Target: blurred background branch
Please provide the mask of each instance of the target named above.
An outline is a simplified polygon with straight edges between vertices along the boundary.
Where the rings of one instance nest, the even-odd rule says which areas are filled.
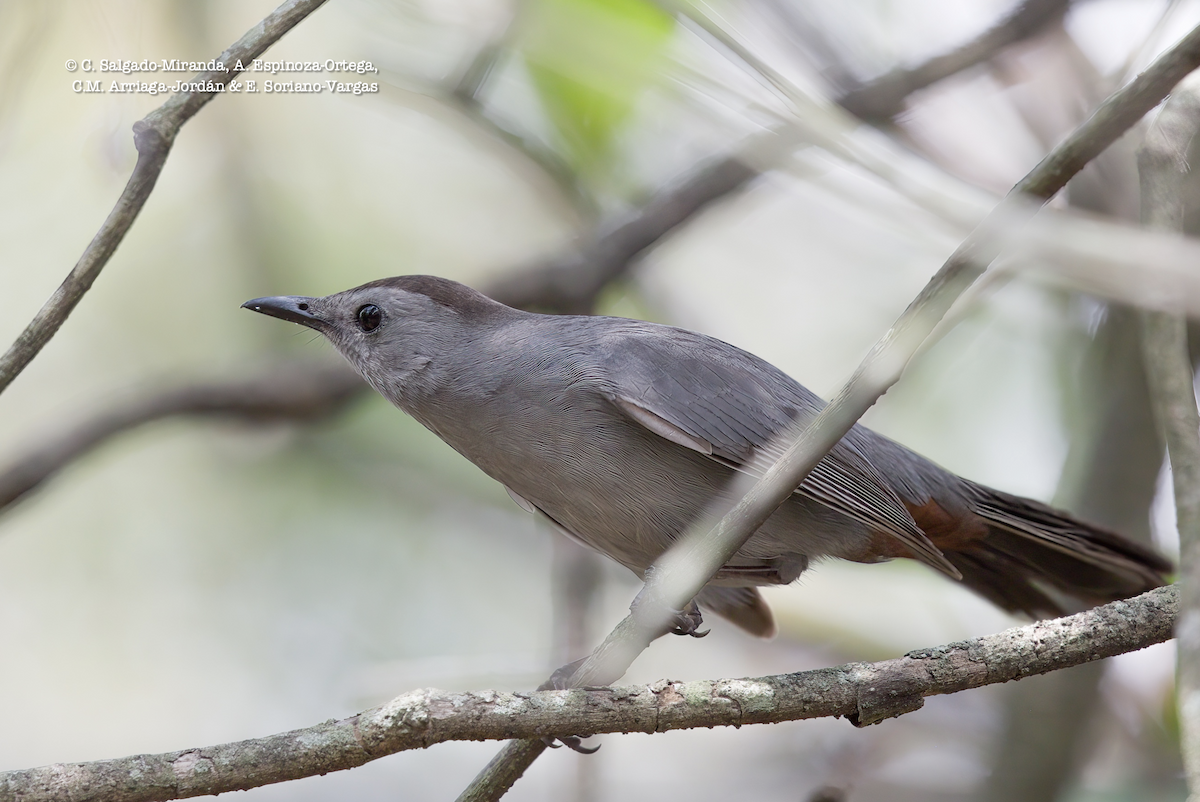
[[[913,68],[896,68],[864,85],[852,88],[840,95],[838,101],[847,111],[872,124],[886,124],[904,109],[906,100],[911,94],[966,70],[976,67],[998,55],[1002,50],[1027,39],[1040,32],[1047,26],[1061,20],[1072,0],[1024,0],[1008,16],[975,39],[944,55],[935,57]]]
[[[234,380],[201,382],[144,391],[71,426],[60,426],[38,438],[38,444],[18,455],[7,468],[0,470],[0,509],[5,508],[108,439],[138,427],[174,416],[231,421],[256,425],[320,420],[341,411],[349,402],[360,396],[364,384],[359,376],[343,366],[308,363],[301,365],[276,365],[255,369],[250,375]]]
[[[1154,411],[1165,440],[1173,482],[1176,518],[1180,539],[1181,618],[1177,630],[1178,655],[1177,690],[1183,762],[1187,774],[1190,800],[1200,799],[1200,413],[1197,409],[1192,358],[1189,352],[1186,319],[1181,315],[1149,311],[1142,313],[1141,328],[1145,362]],[[1191,169],[1186,156],[1200,128],[1200,85],[1193,80],[1183,84],[1159,113],[1138,153],[1143,221],[1150,228],[1182,232],[1184,224],[1184,180]]]
[[[90,288],[129,230],[152,192],[180,128],[218,94],[219,90],[210,92],[189,91],[177,94],[134,126],[134,138],[139,156],[130,179],[110,214],[67,277],[13,344],[0,358],[0,392],[4,391],[55,334]],[[264,52],[281,37],[323,4],[326,0],[288,0],[218,57],[223,68],[200,73],[194,80],[198,84],[214,84],[222,89],[239,74],[232,69],[239,61],[249,63]]]

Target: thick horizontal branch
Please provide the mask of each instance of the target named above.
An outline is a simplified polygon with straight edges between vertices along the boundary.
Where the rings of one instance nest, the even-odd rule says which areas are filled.
[[[926,696],[952,693],[1043,673],[1143,648],[1170,639],[1178,605],[1177,587],[1170,586],[1069,617],[1045,621],[976,639],[912,652],[898,659],[750,679],[683,682],[661,681],[652,685],[523,693],[415,691],[358,715],[274,736],[208,747],[89,763],[64,764],[0,773],[0,802],[50,802],[56,800],[122,802],[149,802],[228,792],[355,767],[390,754],[450,741],[520,738],[624,732],[651,733],[690,728],[755,724],[835,716],[862,727],[921,708]]]
[[[220,93],[238,73],[234,68],[240,59],[245,67],[326,0],[289,0],[264,19],[216,59],[226,68],[199,73],[192,82],[214,87],[215,91],[178,93],[134,125],[134,140],[139,155],[131,177],[113,209],[68,276],[0,359],[0,393],[12,382],[54,335],[95,281],[132,225],[152,191],[180,128],[205,105]]]
[[[329,415],[341,409],[367,387],[360,377],[344,364],[320,365],[309,364],[275,366],[240,379],[191,383],[145,393],[131,402],[118,405],[88,417],[72,427],[60,426],[40,437],[36,445],[12,461],[9,467],[0,469],[0,510],[32,491],[68,464],[115,435],[164,418],[179,416],[233,419],[253,423],[315,420]]]

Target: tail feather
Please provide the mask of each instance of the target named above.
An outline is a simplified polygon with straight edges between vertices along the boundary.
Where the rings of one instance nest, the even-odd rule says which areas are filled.
[[[755,587],[733,587],[709,585],[703,588],[695,599],[700,605],[725,618],[751,634],[765,638],[771,638],[776,632],[774,619],[769,607]]]
[[[1004,608],[1036,616],[1066,613],[1056,591],[1092,605],[1129,597],[1166,584],[1166,575],[1173,570],[1172,564],[1151,549],[1101,527],[1075,519],[1042,503],[974,485],[977,494],[972,511],[986,523],[986,536],[958,542],[945,553],[963,574],[965,584]]]
[[[981,549],[971,551],[947,552],[946,556],[959,570],[962,575],[962,583],[991,602],[1010,612],[1024,613],[1034,618],[1056,617],[1064,612],[1061,604],[1035,585],[1028,577],[1014,567],[1006,557]]]

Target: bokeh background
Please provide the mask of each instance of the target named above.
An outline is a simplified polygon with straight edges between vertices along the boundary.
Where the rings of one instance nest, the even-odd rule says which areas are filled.
[[[164,386],[338,361],[312,333],[239,310],[242,300],[267,294],[325,294],[386,275],[433,272],[486,289],[520,269],[571,253],[716,160],[737,156],[760,173],[673,228],[603,289],[595,310],[696,328],[762,355],[824,396],[833,392],[984,211],[1107,94],[1200,20],[1198,1],[1079,0],[977,65],[915,93],[895,92],[896,112],[863,126],[836,106],[856,85],[969,43],[1016,8],[1009,0],[727,0],[698,8],[816,102],[796,108],[702,28],[637,0],[332,0],[268,52],[268,59],[367,59],[379,67],[377,93],[220,96],[183,129],[150,202],[92,291],[49,346],[0,399],[0,470],[105,410],[125,408]],[[639,586],[624,570],[576,553],[513,504],[502,489],[381,398],[366,394],[313,423],[164,419],[109,439],[0,514],[0,770],[185,748],[267,734],[350,714],[417,687],[530,689],[616,624]],[[929,700],[923,710],[862,731],[832,719],[734,730],[601,737],[599,754],[547,753],[509,795],[511,799],[1183,800],[1173,709],[1170,643],[1076,672]],[[1126,308],[1016,280],[981,297],[866,418],[867,423],[971,479],[1068,507],[1174,550],[1173,518]],[[11,342],[63,278],[112,207],[136,160],[130,126],[165,99],[143,94],[73,93],[66,59],[211,59],[273,8],[272,1],[8,0],[0,4],[0,341]],[[1020,623],[920,566],[823,564],[769,597],[781,625],[777,639],[761,643],[714,619],[710,638],[660,640],[632,667],[627,682],[770,674],[886,657]],[[499,746],[465,742],[386,758],[354,771],[246,792],[254,800],[452,799]],[[1075,182],[1061,204],[1136,219],[1135,130]]]

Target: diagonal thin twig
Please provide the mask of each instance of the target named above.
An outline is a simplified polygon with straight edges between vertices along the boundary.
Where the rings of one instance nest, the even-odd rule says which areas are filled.
[[[914,651],[900,658],[758,678],[686,682],[659,681],[654,685],[526,693],[415,691],[356,715],[281,734],[220,745],[86,763],[61,764],[0,773],[0,802],[51,802],[68,798],[74,802],[153,802],[234,791],[352,768],[394,753],[449,741],[611,732],[663,732],[675,729],[767,723],[836,716],[862,727],[921,708],[924,698],[1013,680],[1132,651],[1170,639],[1178,605],[1178,587],[1169,586],[1068,617],[1040,622],[967,641]]]
[[[1002,204],[952,255],[858,367],[847,384],[798,437],[786,452],[706,536],[687,539],[677,553],[667,555],[667,569],[656,573],[644,592],[659,604],[646,604],[621,622],[605,642],[579,666],[568,685],[618,677],[660,631],[669,608],[680,609],[751,536],[865,412],[899,378],[905,366],[950,307],[998,253],[998,241],[988,231],[1010,213],[1023,214],[1019,197],[1026,194],[1045,201],[1059,191],[1073,175],[1157,105],[1183,77],[1200,65],[1200,30],[1198,26],[1130,83],[1109,97],[1099,109],[1013,188],[1009,202]],[[506,792],[494,778],[519,776],[519,770],[498,771],[494,764],[474,781],[459,799],[495,800]],[[511,759],[527,759],[527,767],[538,754],[529,748]],[[772,72],[767,78],[785,92],[789,88]]]
[[[131,177],[113,209],[70,273],[0,359],[0,394],[4,391],[55,334],[97,278],[131,227],[152,191],[180,128],[239,74],[233,69],[239,60],[247,65],[322,4],[326,0],[287,0],[219,56],[218,60],[227,69],[208,71],[195,76],[194,82],[219,86],[218,92],[179,92],[133,126],[135,144],[139,155]]]

